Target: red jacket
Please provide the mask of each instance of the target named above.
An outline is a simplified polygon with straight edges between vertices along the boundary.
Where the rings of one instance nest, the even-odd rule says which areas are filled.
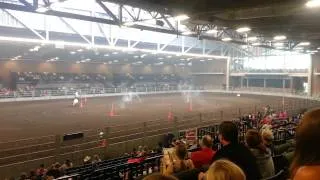
[[[198,151],[191,153],[191,160],[192,160],[195,167],[195,168],[199,168],[203,166],[204,165],[210,165],[211,163],[211,161],[216,152],[214,151],[210,148],[203,148],[199,151]]]

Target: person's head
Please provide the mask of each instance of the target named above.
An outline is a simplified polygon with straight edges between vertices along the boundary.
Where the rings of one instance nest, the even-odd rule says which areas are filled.
[[[68,159],[65,161],[65,164],[68,166],[70,166],[72,162]]]
[[[269,146],[271,145],[274,138],[272,130],[268,128],[264,129],[261,130],[261,134],[262,140],[264,145]]]
[[[320,145],[318,141],[320,138],[320,108],[318,108],[310,111],[305,114],[303,118],[301,123],[299,125],[296,132],[296,147],[294,155],[294,158],[291,169],[294,176],[295,172],[299,167],[304,166],[320,165]]]
[[[222,145],[227,145],[231,143],[238,143],[238,129],[236,125],[233,122],[229,121],[225,121],[221,123],[219,127],[219,139]]]
[[[154,173],[154,174],[149,175],[142,179],[145,180],[178,180],[177,178],[173,176],[169,176],[158,173]]]
[[[205,176],[206,178],[206,180],[246,180],[245,174],[244,173],[240,167],[239,167],[235,164],[227,160],[217,160],[211,165],[207,171]]]
[[[258,131],[253,129],[249,129],[251,130],[248,130],[245,136],[245,140],[248,147],[250,148],[259,149],[265,152],[266,151],[266,147],[263,145],[262,138]]]
[[[175,148],[177,157],[181,160],[184,160],[186,157],[188,152],[187,149],[186,145],[182,143],[181,143],[177,145],[176,146]]]
[[[210,135],[207,135],[203,137],[201,141],[200,146],[203,148],[212,148],[213,142],[213,141]]]

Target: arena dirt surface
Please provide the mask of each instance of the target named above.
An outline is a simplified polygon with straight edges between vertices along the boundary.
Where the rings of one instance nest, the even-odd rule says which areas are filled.
[[[188,113],[189,104],[185,102],[186,98],[181,94],[163,94],[161,95],[148,95],[140,96],[141,102],[136,98],[131,104],[123,104],[123,97],[106,97],[88,98],[87,102],[83,108],[76,107],[72,107],[72,100],[54,100],[36,101],[22,102],[0,103],[0,142],[19,139],[57,134],[76,132],[89,129],[97,129],[103,127],[135,122],[141,122],[153,120],[159,118],[166,121],[170,108],[175,115]],[[242,95],[238,97],[234,94],[227,95],[223,94],[193,94],[192,103],[193,112],[205,112],[212,111],[217,113],[221,110],[233,108],[244,107],[250,105],[258,104],[257,108],[261,109],[262,105],[272,101],[275,102],[278,98],[274,97],[260,96]],[[112,104],[114,104],[115,112],[118,118],[110,118],[108,115],[111,109]]]

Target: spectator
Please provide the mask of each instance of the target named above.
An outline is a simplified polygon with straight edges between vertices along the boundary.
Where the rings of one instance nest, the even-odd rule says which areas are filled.
[[[56,178],[60,177],[62,174],[60,170],[61,166],[60,163],[56,162],[56,163],[52,165],[52,167],[48,170],[47,175],[47,176],[51,177]]]
[[[93,162],[93,164],[96,163],[101,162],[101,157],[100,159],[99,154],[98,156],[97,154],[93,156],[92,164]]]
[[[246,180],[245,174],[244,173],[240,167],[239,167],[235,164],[227,160],[218,160],[214,162],[207,171],[205,175],[204,174],[200,174],[199,177],[199,179],[203,179],[204,178],[200,178],[204,176],[206,180]]]
[[[294,155],[294,159],[291,167],[292,177],[293,180],[300,180],[319,179],[320,175],[320,146],[319,142],[320,136],[320,108],[312,110],[306,113],[297,129],[296,134],[296,149]]]
[[[143,178],[143,180],[179,180],[173,176],[171,176],[163,175],[159,173],[155,173],[155,174],[148,175],[147,177]]]
[[[226,122],[221,123],[219,127],[219,140],[223,147],[215,154],[213,158],[213,162],[220,159],[226,159],[234,163],[240,167],[244,172],[246,176],[247,180],[256,180],[261,178],[261,176],[259,170],[257,166],[255,157],[252,154],[248,148],[238,142],[238,131],[237,126],[233,123],[229,121],[224,121]]]
[[[248,130],[245,137],[245,142],[246,140],[247,145],[254,156],[256,157],[258,166],[260,170],[263,179],[264,178],[268,178],[275,175],[275,170],[273,161],[272,156],[271,150],[268,148],[263,144],[261,136],[257,130]]]
[[[29,173],[29,178],[27,179],[33,180],[37,180],[38,178],[36,174],[35,170],[31,170]]]
[[[195,168],[199,168],[206,165],[210,165],[211,161],[213,157],[216,152],[212,149],[213,142],[212,138],[208,135],[207,135],[203,137],[200,143],[201,149],[202,150],[191,153],[191,159],[195,167]]]
[[[73,166],[73,164],[68,158],[63,165],[60,167],[65,170],[66,169],[72,168]]]
[[[170,159],[166,164],[164,172],[164,174],[171,174],[176,173],[187,170],[193,169],[194,167],[193,163],[191,159],[185,159],[187,158],[187,154],[188,152],[185,144],[181,143],[175,147],[175,154],[169,154],[169,159]]]
[[[22,173],[21,174],[19,180],[27,180],[28,179],[27,175],[28,174],[24,172]]]
[[[44,164],[40,164],[40,166],[36,171],[36,175],[38,176],[42,176],[46,175],[47,171],[47,170],[44,166]]]

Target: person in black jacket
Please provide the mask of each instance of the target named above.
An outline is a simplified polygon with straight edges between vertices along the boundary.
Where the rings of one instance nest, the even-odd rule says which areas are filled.
[[[216,160],[222,159],[226,159],[234,163],[240,167],[244,172],[247,180],[257,180],[261,179],[261,175],[258,168],[255,157],[253,155],[247,147],[242,144],[241,145],[238,141],[238,131],[237,127],[233,122],[229,121],[224,121],[226,122],[221,123],[219,127],[219,140],[223,147],[218,151],[217,152],[213,158],[213,162]]]

